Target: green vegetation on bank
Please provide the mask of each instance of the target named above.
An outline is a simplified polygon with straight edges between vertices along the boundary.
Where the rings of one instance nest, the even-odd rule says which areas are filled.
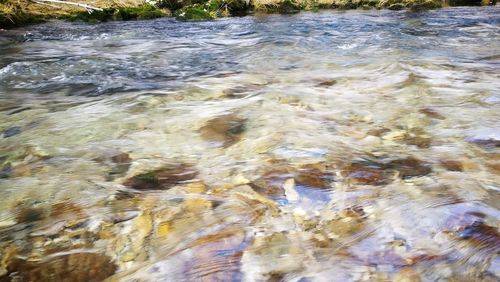
[[[62,18],[64,18],[73,21],[100,22],[122,20],[131,20],[152,19],[162,17],[169,15],[168,10],[160,9],[148,4],[146,4],[136,7],[126,7],[108,8],[101,11],[93,11],[91,14],[86,11],[82,11],[70,14]]]
[[[166,16],[174,15],[177,19],[190,21],[209,20],[221,17],[244,15],[250,13],[281,13],[286,14],[295,13],[303,10],[316,11],[322,9],[384,9],[399,10],[408,9],[416,11],[439,8],[445,6],[480,5],[495,5],[497,0],[159,0],[147,3],[143,0],[124,0],[117,2],[113,0],[99,0],[95,1],[83,0],[72,0],[82,4],[91,4],[101,10],[87,10],[81,7],[57,3],[39,2],[35,0],[0,0],[0,28],[10,28],[23,25],[41,22],[51,19],[64,19],[73,21],[100,22],[115,20],[127,20],[150,19]]]

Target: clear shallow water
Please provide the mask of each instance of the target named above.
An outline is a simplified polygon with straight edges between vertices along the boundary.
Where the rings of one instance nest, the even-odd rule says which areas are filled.
[[[498,7],[445,9],[423,13],[364,11],[306,13],[290,16],[241,17],[201,23],[184,23],[169,19],[92,25],[54,22],[0,34],[0,162],[0,243],[2,258],[0,276],[30,280],[94,280],[195,281],[437,281],[497,281],[500,276],[500,200],[499,193],[500,93],[500,11]]]

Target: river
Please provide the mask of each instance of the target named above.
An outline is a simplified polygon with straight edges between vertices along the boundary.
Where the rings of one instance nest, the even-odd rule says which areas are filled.
[[[0,32],[0,253],[0,279],[59,281],[215,281],[499,281],[500,270],[500,7],[447,8],[424,12],[375,10],[303,12],[298,14],[236,17],[204,22],[182,22],[171,19],[90,24],[58,21]]]

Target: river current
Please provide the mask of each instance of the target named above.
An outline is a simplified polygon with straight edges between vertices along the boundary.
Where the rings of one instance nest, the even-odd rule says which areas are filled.
[[[171,19],[90,24],[55,21],[0,33],[0,281],[273,281],[499,281],[500,272],[500,7],[449,8],[417,13],[404,11],[326,11],[288,15],[247,16],[204,22],[182,22]]]

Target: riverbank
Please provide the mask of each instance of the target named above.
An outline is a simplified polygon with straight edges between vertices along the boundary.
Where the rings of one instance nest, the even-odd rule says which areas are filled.
[[[24,25],[43,22],[52,19],[59,19],[75,21],[100,22],[115,20],[126,20],[149,19],[167,16],[174,16],[181,20],[208,20],[221,17],[245,15],[251,13],[294,13],[304,10],[314,11],[322,9],[383,9],[400,10],[407,9],[416,11],[439,8],[446,6],[481,5],[495,5],[497,0],[207,0],[161,0],[157,1],[131,0],[120,1],[98,0],[87,0],[63,3],[60,1],[52,2],[52,0],[0,0],[0,28],[11,28]]]

